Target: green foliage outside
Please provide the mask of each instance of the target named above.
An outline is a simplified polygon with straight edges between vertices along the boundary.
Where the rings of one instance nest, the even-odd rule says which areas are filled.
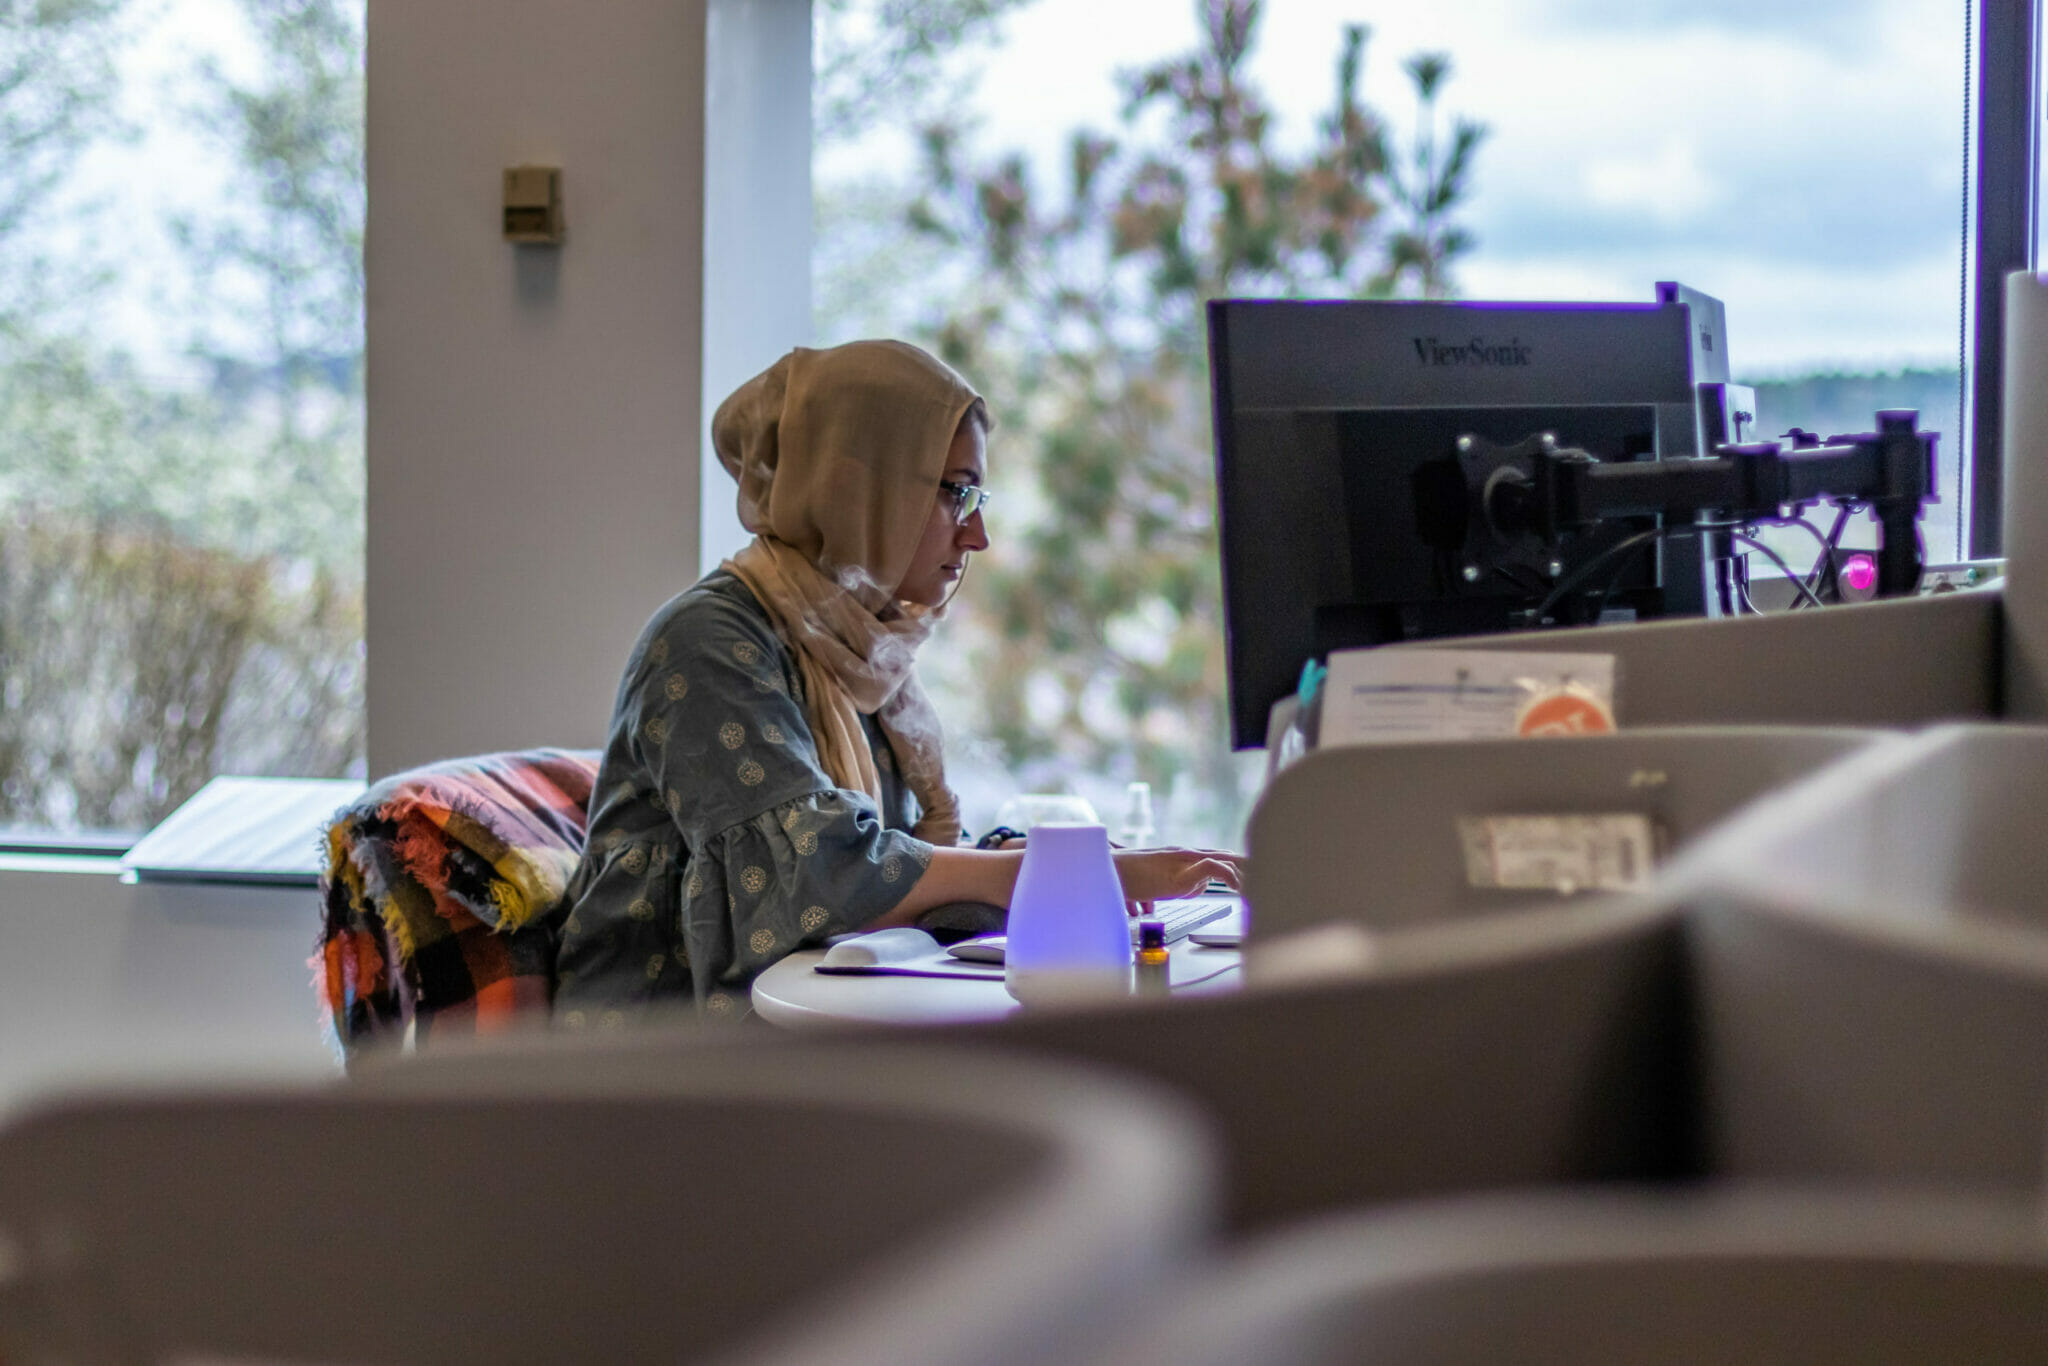
[[[143,830],[220,771],[332,777],[362,768],[361,0],[240,0],[267,61],[256,83],[239,83],[211,65],[189,73],[190,107],[166,112],[206,131],[237,171],[225,204],[177,233],[196,306],[184,345],[195,381],[153,376],[93,325],[93,311],[126,263],[93,257],[94,205],[59,202],[64,171],[97,139],[127,134],[113,114],[117,56],[140,11],[120,0],[0,0],[0,204],[0,258],[40,264],[0,277],[0,765],[0,827]],[[63,245],[48,257],[8,250],[26,241]]]
[[[301,575],[276,560],[243,557],[160,534],[16,515],[0,524],[0,655],[8,659],[0,727],[0,801],[14,822],[45,828],[144,829],[210,778],[225,754],[237,762],[234,771],[344,773],[360,750],[360,593],[325,571]]]
[[[1143,780],[1176,796],[1175,835],[1236,841],[1242,829],[1243,762],[1229,750],[1203,303],[1224,296],[1352,297],[1449,294],[1453,260],[1472,246],[1452,218],[1469,191],[1481,128],[1459,119],[1444,130],[1437,106],[1450,66],[1440,54],[1415,58],[1406,68],[1421,112],[1412,144],[1397,148],[1360,88],[1367,30],[1355,25],[1333,36],[1332,97],[1306,149],[1282,148],[1269,104],[1246,70],[1261,20],[1258,0],[1213,0],[1198,6],[1204,36],[1196,50],[1123,75],[1121,126],[1072,134],[1063,185],[1041,186],[1021,154],[976,163],[959,126],[941,122],[925,130],[923,188],[908,212],[915,232],[965,266],[922,316],[922,337],[990,394],[999,420],[991,467],[1003,499],[997,540],[961,600],[959,625],[973,645],[950,685],[970,702],[968,728],[999,743],[1002,763],[1026,784],[1055,785],[1077,773]]]

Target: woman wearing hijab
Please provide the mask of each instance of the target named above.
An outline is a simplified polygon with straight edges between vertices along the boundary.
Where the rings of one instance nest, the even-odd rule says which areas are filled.
[[[922,351],[897,341],[865,341],[823,350],[796,349],[728,397],[713,418],[714,449],[739,486],[739,518],[756,539],[656,613],[631,650],[592,798],[588,845],[558,931],[556,1016],[570,1027],[620,1024],[633,1009],[691,998],[712,1017],[744,1014],[750,980],[785,954],[843,932],[908,924],[957,902],[1007,906],[1022,851],[961,848],[957,798],[945,784],[941,730],[913,665],[974,552],[982,549],[987,406],[956,372]],[[1239,883],[1233,855],[1146,849],[1116,855],[1127,898],[1136,903],[1200,891],[1212,877]]]

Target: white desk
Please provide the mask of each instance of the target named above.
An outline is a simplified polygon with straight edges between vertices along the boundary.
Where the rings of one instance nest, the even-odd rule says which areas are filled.
[[[929,1024],[986,1020],[1004,1017],[1019,1008],[999,977],[986,980],[892,976],[852,976],[821,974],[813,970],[826,951],[815,948],[791,954],[760,974],[751,988],[752,1005],[763,1020],[785,1028],[815,1030],[856,1023]],[[1224,969],[1218,975],[1177,988],[1175,995],[1236,989],[1242,982],[1239,950],[1203,947],[1184,940],[1171,946],[1176,971]],[[1213,923],[1216,930],[1237,927],[1235,914]]]

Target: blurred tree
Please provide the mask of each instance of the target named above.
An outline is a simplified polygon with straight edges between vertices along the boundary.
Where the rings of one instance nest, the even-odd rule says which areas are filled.
[[[1220,295],[1351,296],[1449,289],[1448,262],[1471,245],[1449,218],[1467,194],[1480,128],[1460,121],[1443,156],[1434,150],[1433,111],[1449,63],[1431,56],[1409,64],[1425,116],[1402,172],[1394,171],[1384,126],[1359,95],[1367,29],[1346,27],[1336,58],[1333,100],[1304,151],[1277,147],[1271,110],[1246,70],[1261,15],[1258,0],[1202,0],[1197,50],[1125,75],[1121,137],[1081,130],[1071,138],[1064,203],[1048,202],[1021,154],[970,167],[959,128],[938,123],[924,136],[928,190],[911,211],[916,230],[968,256],[962,292],[934,309],[927,340],[991,394],[1000,425],[992,462],[1006,514],[961,614],[976,645],[956,686],[978,699],[981,723],[1026,782],[1085,772],[1171,785],[1183,775],[1210,806],[1182,816],[1213,837],[1235,838],[1241,828],[1240,766],[1228,748],[1203,301]],[[1383,216],[1390,203],[1403,215],[1391,232]]]
[[[102,329],[65,325],[87,296],[69,274],[62,287],[0,296],[0,742],[0,826],[146,828],[218,771],[329,776],[360,770],[362,755],[362,0],[241,0],[261,57],[252,79],[201,66],[199,118],[240,180],[210,213],[178,225],[199,279],[189,316],[200,319],[192,347],[211,381],[193,388],[166,374],[147,375]],[[33,221],[35,239],[89,258],[90,217],[63,178],[95,139],[122,131],[109,112],[124,103],[115,56],[123,0],[0,0],[0,157],[0,232],[0,241]],[[182,23],[183,12],[147,7],[156,23]]]
[[[77,340],[47,339],[13,353],[0,373],[0,827],[146,829],[218,772],[335,777],[359,768],[363,752],[361,567],[330,568],[296,551],[307,538],[332,535],[328,510],[274,494],[267,441],[238,425],[212,396],[152,387],[120,355],[95,355]]]
[[[121,129],[112,97],[118,83],[115,59],[120,43],[118,22],[128,0],[0,0],[0,330],[0,335],[18,334],[29,312],[49,305],[53,297],[50,260],[38,253],[23,253],[17,245],[23,229],[46,204],[88,142]],[[79,281],[68,277],[63,292],[76,291]]]
[[[812,99],[815,144],[826,145],[859,137],[884,122],[899,124],[929,112],[933,102],[952,104],[958,88],[948,82],[947,62],[994,37],[1002,16],[1027,4],[1030,0],[817,0],[813,8],[814,50]]]
[[[141,830],[150,827],[219,771],[333,776],[345,773],[360,751],[361,597],[327,574],[194,545],[156,530],[18,508],[0,515],[0,826]]]
[[[893,159],[878,149],[930,121],[957,120],[976,84],[975,55],[999,40],[1001,20],[1031,0],[817,0],[813,7],[813,252],[814,340],[825,345],[859,336],[896,335],[906,331],[912,314],[905,304],[939,265],[943,252],[908,229],[903,209],[918,193],[906,174],[885,169]]]
[[[319,510],[318,524],[301,528],[314,538],[293,548],[330,568],[361,567],[363,474],[360,400],[363,350],[364,80],[364,0],[238,0],[265,57],[255,80],[236,80],[216,60],[203,63],[196,121],[231,154],[243,190],[204,219],[186,219],[178,227],[202,285],[243,306],[208,310],[192,351],[213,366],[216,392],[270,431],[266,495]]]
[[[1416,131],[1406,168],[1397,161],[1387,167],[1392,199],[1406,221],[1386,242],[1384,268],[1370,281],[1370,293],[1383,297],[1402,293],[1409,280],[1422,298],[1446,298],[1455,291],[1447,269],[1452,259],[1469,250],[1470,236],[1449,221],[1449,213],[1465,196],[1473,157],[1486,132],[1482,126],[1460,117],[1452,122],[1447,148],[1439,142],[1437,99],[1452,67],[1447,54],[1424,52],[1411,57],[1404,67],[1416,90],[1418,105]]]

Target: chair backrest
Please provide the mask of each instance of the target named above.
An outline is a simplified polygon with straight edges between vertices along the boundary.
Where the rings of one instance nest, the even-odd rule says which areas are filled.
[[[377,783],[336,815],[327,832],[327,862],[319,885],[324,920],[314,970],[324,1018],[345,1055],[368,1043],[489,1032],[546,1009],[552,995],[552,942],[545,921],[564,893],[582,852],[598,755],[594,752],[539,749],[448,760],[395,774]]]
[[[1253,812],[1249,827],[1251,933],[1255,941],[1328,921],[1352,922],[1376,930],[1398,930],[1559,901],[1556,892],[1503,889],[1474,876],[1463,822],[1507,816],[1644,816],[1667,849],[1679,849],[1758,796],[1875,741],[1886,732],[1844,728],[1701,727],[1628,732],[1607,736],[1335,747],[1314,752],[1275,775]]]
[[[216,1359],[474,1363],[593,1361],[1008,1362],[1056,1359],[1065,1332],[1099,1330],[1103,1313],[1149,1292],[1201,1247],[1212,1196],[1200,1133],[1169,1102],[1072,1071],[985,1056],[706,1049],[649,1056],[573,1054],[476,1069],[437,1067],[415,1086],[401,1067],[319,1091],[114,1098],[64,1104],[0,1132],[0,1358],[12,1361]]]
[[[1663,1197],[1580,1192],[1420,1204],[1395,1213],[1345,1216],[1281,1233],[1194,1282],[1088,1360],[1127,1366],[1218,1366],[1256,1360],[1266,1366],[1490,1362],[1698,1364],[1766,1362],[1891,1366],[1929,1362],[2039,1362],[2048,1343],[2048,1249],[2029,1210],[1926,1196],[1710,1191]]]

